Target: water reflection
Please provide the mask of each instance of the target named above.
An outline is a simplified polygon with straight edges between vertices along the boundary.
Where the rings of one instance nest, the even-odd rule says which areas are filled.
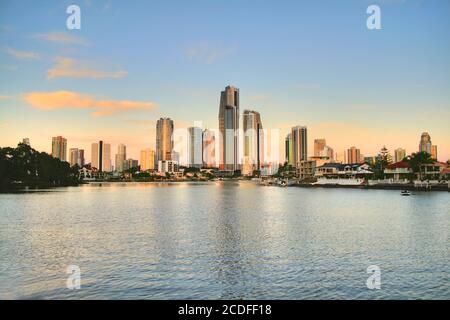
[[[396,191],[315,189],[260,187],[251,182],[213,182],[209,183],[107,183],[60,189],[50,192],[31,192],[24,194],[0,194],[0,256],[2,260],[0,272],[0,298],[140,298],[144,299],[203,298],[243,299],[248,298],[302,299],[315,298],[393,298],[449,298],[448,272],[450,216],[450,198],[448,193],[422,193],[409,197],[400,197]],[[374,293],[365,287],[366,269],[369,264],[378,264],[382,269],[383,289]],[[74,292],[66,288],[66,267],[71,264],[79,265],[82,273],[82,289]]]

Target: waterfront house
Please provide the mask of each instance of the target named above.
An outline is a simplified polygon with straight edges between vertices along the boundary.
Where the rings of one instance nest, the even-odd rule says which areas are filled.
[[[435,162],[431,164],[422,164],[421,166],[422,176],[422,180],[436,180],[443,179],[446,175],[445,173],[449,166],[447,163],[441,162]]]
[[[359,163],[351,164],[327,163],[315,169],[315,177],[320,178],[318,177],[333,178],[368,178],[372,176],[373,172],[371,168],[368,164],[364,163],[363,164]]]
[[[388,179],[389,178],[393,178],[394,181],[404,180],[409,178],[410,175],[413,171],[410,166],[408,162],[404,161],[400,161],[389,165],[384,169],[384,172]]]

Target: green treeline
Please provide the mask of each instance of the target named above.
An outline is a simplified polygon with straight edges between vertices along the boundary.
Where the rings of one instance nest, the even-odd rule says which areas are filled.
[[[0,148],[0,188],[8,188],[16,186],[61,186],[76,185],[79,183],[78,174],[78,167],[71,168],[68,162],[62,161],[44,152],[38,152],[27,145],[21,143],[15,148],[8,147],[4,148]]]

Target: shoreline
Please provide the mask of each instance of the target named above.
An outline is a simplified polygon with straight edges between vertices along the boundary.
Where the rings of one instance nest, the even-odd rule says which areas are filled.
[[[402,185],[340,185],[334,184],[324,185],[302,184],[294,184],[293,187],[308,188],[323,188],[327,189],[331,188],[352,189],[376,190],[397,190],[420,191],[445,191],[450,192],[450,188],[446,185],[438,186],[430,186],[429,188],[423,187],[417,187],[412,184]]]
[[[16,185],[12,187],[0,187],[0,193],[12,193],[17,192],[19,193],[34,190],[41,190],[62,188],[69,187],[76,187],[85,185],[108,184],[115,184],[119,183],[123,184],[140,183],[150,184],[173,183],[203,183],[232,182],[248,182],[256,184],[254,185],[266,186],[254,181],[245,179],[229,179],[225,180],[174,180],[152,181],[121,181],[113,180],[81,182],[78,184],[50,185],[44,184],[22,185]],[[404,185],[396,184],[384,185],[380,184],[376,185],[346,185],[330,184],[326,185],[322,184],[321,185],[308,183],[296,183],[289,186],[290,187],[306,188],[343,189],[383,190],[397,190],[420,191],[445,191],[450,192],[450,188],[446,185],[433,186],[427,187],[418,187],[413,184],[408,184]],[[276,185],[269,185],[276,187],[283,187]]]

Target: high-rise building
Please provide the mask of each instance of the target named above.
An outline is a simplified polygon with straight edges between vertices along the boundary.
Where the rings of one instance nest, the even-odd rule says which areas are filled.
[[[203,163],[204,167],[209,168],[214,167],[216,166],[215,157],[215,132],[212,130],[205,129],[203,132]]]
[[[111,145],[107,143],[104,143],[103,146],[103,157],[104,155],[103,164],[103,171],[108,172],[112,171],[111,154]]]
[[[157,161],[162,160],[171,160],[172,153],[174,144],[173,141],[174,126],[173,121],[169,118],[161,118],[157,121],[156,130],[156,157]]]
[[[80,167],[84,167],[85,165],[85,156],[84,149],[79,149],[78,152],[79,161],[79,165]]]
[[[325,146],[319,155],[321,157],[328,157],[330,161],[334,161],[334,150],[330,147],[326,145]]]
[[[173,173],[178,172],[179,168],[178,162],[177,161],[169,160],[160,161],[162,160],[158,161],[158,172],[161,174],[169,173]]]
[[[52,156],[61,160],[62,161],[66,161],[67,144],[67,140],[61,136],[57,136],[52,138]]]
[[[432,144],[430,135],[426,132],[423,132],[421,136],[420,142],[419,145],[419,152],[426,152],[429,154],[431,154],[431,148]]]
[[[244,160],[245,168],[243,167],[243,174],[251,175],[254,170],[260,170],[262,165],[264,164],[264,136],[263,127],[260,114],[258,112],[250,110],[244,110],[243,115],[244,146]]]
[[[307,154],[307,127],[305,126],[297,126],[293,127],[291,132],[292,136],[293,150],[293,158],[294,166],[298,168],[300,167],[300,162],[302,161],[306,161],[308,157]]]
[[[26,144],[26,145],[30,146],[30,142],[29,138],[23,138],[22,140],[22,144]]]
[[[406,150],[402,148],[396,148],[394,152],[394,160],[395,162],[399,162],[403,160],[406,156]]]
[[[292,166],[294,164],[293,161],[293,150],[292,137],[292,133],[290,133],[286,135],[285,142],[285,160],[288,164]]]
[[[150,149],[144,149],[146,150],[141,150],[140,157],[140,171],[155,170],[155,151]]]
[[[74,148],[70,148],[69,151],[69,162],[71,167],[75,165],[78,165],[81,169],[84,165],[84,150],[82,149]]]
[[[343,152],[337,152],[336,155],[336,162],[339,163],[344,164],[342,163],[347,163],[347,155],[346,151],[341,151]]]
[[[315,139],[314,142],[314,156],[317,157],[322,157],[323,155],[323,151],[326,145],[326,140],[324,139]]]
[[[188,130],[188,166],[191,167],[202,168],[202,149],[203,145],[202,140],[202,129],[199,127],[189,127]]]
[[[221,93],[218,120],[219,118],[219,155],[218,159],[219,169],[222,170],[232,171],[239,170],[239,89],[228,85]]]
[[[436,160],[437,162],[437,155],[438,157],[437,149],[437,145],[432,145],[431,148],[431,158]]]
[[[77,164],[78,164],[78,149],[76,148],[70,148],[69,151],[69,163],[71,167]]]
[[[118,151],[116,155],[115,156],[115,170],[118,172],[122,172],[125,170],[126,152],[126,146],[123,144],[119,144],[118,147]]]
[[[131,159],[127,159],[125,162],[125,170],[133,169],[134,168],[137,172],[138,165],[139,167],[138,160]]]
[[[178,163],[180,163],[180,152],[174,151],[172,151],[171,156],[171,160],[176,161]]]
[[[326,139],[321,138],[323,139],[315,139],[314,142],[314,157],[327,158],[331,161],[334,161],[334,150],[326,144]]]
[[[97,143],[92,143],[91,148],[91,166],[98,169],[99,171],[110,172],[112,168],[111,167],[111,155],[110,144],[100,141]]]
[[[346,163],[351,164],[355,164],[360,162],[361,161],[360,150],[353,146],[349,149],[347,151],[347,159]]]

